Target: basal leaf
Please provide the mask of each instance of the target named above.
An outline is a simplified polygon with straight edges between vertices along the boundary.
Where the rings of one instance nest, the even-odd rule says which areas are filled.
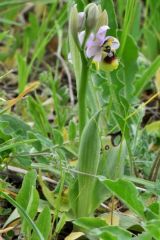
[[[160,226],[159,228],[160,224],[160,220],[152,220],[148,222],[146,227],[147,227],[148,230],[152,236],[153,237],[157,240],[159,240],[160,238]]]
[[[141,217],[144,218],[144,206],[141,200],[138,195],[138,192],[134,184],[126,180],[120,179],[113,181],[114,180],[105,179],[101,179],[100,177],[100,181],[102,181],[106,187],[122,201],[127,205],[129,209],[131,209],[137,214]]]
[[[16,200],[24,209],[28,209],[27,208],[31,194],[32,190],[32,187],[36,186],[36,181],[37,175],[35,170],[32,170],[26,174],[23,181],[22,186],[16,198]]]
[[[98,113],[90,119],[88,123],[85,127],[82,134],[81,139],[79,150],[79,152],[78,171],[80,172],[78,176],[79,193],[78,200],[78,217],[87,216],[91,213],[92,209],[92,206],[93,192],[96,180],[92,175],[96,175],[98,169],[100,154],[100,148],[101,146],[99,133],[98,124],[99,113]]]
[[[36,222],[36,225],[40,231],[44,238],[45,239],[47,240],[51,230],[51,213],[49,207],[45,207],[41,213],[40,213]],[[39,240],[38,236],[34,233],[33,232],[31,239],[32,240]]]
[[[32,186],[32,190],[31,191],[30,196],[26,210],[26,212],[31,219],[34,219],[37,213],[39,202],[39,196],[38,191],[34,188],[36,187]],[[26,233],[26,234],[30,232],[31,231],[31,227],[29,226],[27,221],[24,219],[23,218],[22,227],[22,231]]]

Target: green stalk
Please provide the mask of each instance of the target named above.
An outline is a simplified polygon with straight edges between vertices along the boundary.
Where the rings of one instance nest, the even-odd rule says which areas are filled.
[[[89,66],[87,61],[83,53],[81,53],[82,65],[81,76],[79,86],[78,97],[79,119],[79,133],[81,137],[81,135],[83,130],[86,122],[87,117],[86,100],[86,95],[88,79],[89,71]]]

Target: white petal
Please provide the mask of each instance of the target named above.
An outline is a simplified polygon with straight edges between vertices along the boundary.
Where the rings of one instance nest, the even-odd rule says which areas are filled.
[[[101,26],[96,34],[96,39],[99,43],[101,45],[104,43],[107,30],[109,29],[109,27],[105,25],[106,26]]]
[[[101,49],[97,46],[90,46],[92,47],[88,47],[86,51],[86,55],[89,59],[90,58],[95,56],[100,53],[98,52],[101,52]]]
[[[78,33],[78,38],[81,45],[82,45],[84,39],[85,33],[85,31],[81,31],[83,32]]]
[[[93,33],[91,33],[88,38],[86,45],[86,47],[92,47],[90,46],[95,45],[94,37],[95,39],[95,37]]]
[[[113,49],[114,50],[118,49],[120,47],[120,43],[118,39],[114,38],[114,39],[111,46],[111,51]]]
[[[106,34],[106,32],[109,28],[109,26],[105,25],[103,26],[101,26],[98,31],[97,34],[97,35],[102,34]]]
[[[79,12],[78,15],[78,26],[79,32],[81,30],[85,17],[85,13],[83,12]]]
[[[93,59],[93,61],[97,62],[101,62],[102,58],[102,53],[100,52],[96,55],[95,56]]]
[[[105,40],[109,42],[107,43],[111,43],[109,44],[110,46],[112,51],[113,51],[119,48],[120,47],[120,43],[118,39],[111,36],[107,36]]]
[[[68,60],[71,64],[72,63],[72,59],[71,52],[69,52],[68,55]]]

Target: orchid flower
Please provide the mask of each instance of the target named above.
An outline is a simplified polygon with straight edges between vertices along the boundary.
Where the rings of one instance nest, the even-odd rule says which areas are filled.
[[[90,34],[86,43],[85,49],[85,53],[87,58],[92,58],[93,62],[99,65],[101,62],[103,66],[105,62],[107,64],[112,64],[113,69],[116,69],[118,66],[118,60],[115,56],[115,53],[118,48],[119,48],[120,44],[118,40],[114,37],[110,36],[106,36],[107,30],[110,28],[106,25],[102,26],[101,26],[96,33],[92,33]],[[78,35],[78,40],[79,38],[80,45],[82,45],[84,40],[85,35],[85,31],[81,31]]]

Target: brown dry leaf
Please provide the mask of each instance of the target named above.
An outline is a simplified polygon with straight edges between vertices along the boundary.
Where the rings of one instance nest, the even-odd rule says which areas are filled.
[[[13,55],[8,57],[4,62],[4,63],[8,70],[9,69],[16,67],[16,63],[17,65],[16,60],[16,55],[15,54]]]
[[[41,18],[39,17],[43,16],[43,18],[47,16],[47,8],[45,4],[37,3],[35,5],[35,13],[38,18]]]
[[[17,97],[7,101],[6,103],[7,105],[7,109],[11,107],[17,103],[19,101],[27,94],[32,91],[36,89],[40,84],[38,81],[35,81],[35,82],[28,84],[23,92],[18,95]]]
[[[14,228],[15,227],[6,227],[8,228],[0,229],[0,234],[6,233]],[[0,239],[1,240],[1,236]]]
[[[65,239],[66,240],[75,240],[79,238],[80,237],[86,235],[82,232],[72,232],[72,233],[68,235]]]
[[[19,226],[20,222],[20,218],[19,218],[17,219],[16,219],[11,222],[7,225],[6,226],[7,228],[12,227],[12,228],[16,228],[18,224]]]
[[[9,190],[5,189],[3,191],[8,194],[13,195],[11,196],[16,197],[17,195],[17,194]]]
[[[117,209],[118,208],[119,200],[115,198],[112,198],[108,204],[108,207],[111,209]]]
[[[68,140],[68,133],[66,128],[64,127],[62,131],[63,136],[63,140],[66,141]]]
[[[53,37],[50,41],[47,47],[48,47],[51,52],[54,53],[57,51],[58,47],[58,38],[57,37]]]
[[[156,73],[155,82],[156,87],[158,92],[160,92],[160,68],[159,68]]]

